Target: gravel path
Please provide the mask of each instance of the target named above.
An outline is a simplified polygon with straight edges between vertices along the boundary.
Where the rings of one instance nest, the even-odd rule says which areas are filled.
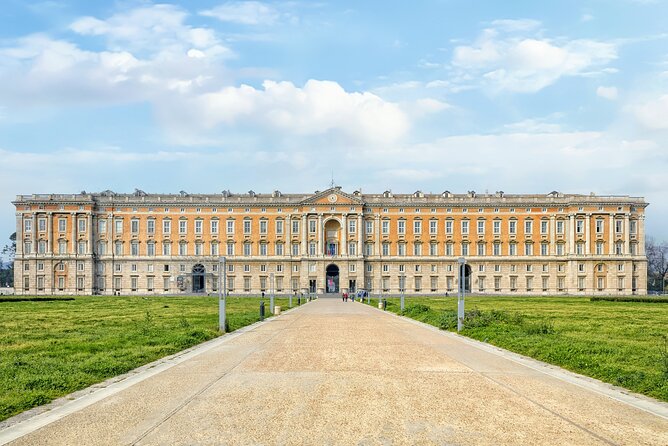
[[[623,394],[609,386],[449,334],[438,331],[361,304],[331,299],[321,299],[235,334],[222,337],[151,373],[151,367],[127,382],[122,381],[16,425],[0,433],[0,444],[13,439],[15,445],[178,444],[253,445],[407,445],[422,444],[445,445],[544,445],[631,444],[668,445],[668,405]]]

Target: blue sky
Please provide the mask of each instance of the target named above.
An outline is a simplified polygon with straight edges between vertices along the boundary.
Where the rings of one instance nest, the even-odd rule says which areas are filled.
[[[13,199],[16,194],[113,190],[204,193],[260,191],[311,192],[327,187],[331,176],[346,190],[413,192],[468,192],[547,193],[552,191],[643,196],[650,202],[646,224],[648,234],[667,241],[668,151],[668,2],[660,0],[520,1],[313,2],[127,1],[106,2],[5,0],[0,11],[0,158],[4,162],[0,179],[0,239],[14,231]]]

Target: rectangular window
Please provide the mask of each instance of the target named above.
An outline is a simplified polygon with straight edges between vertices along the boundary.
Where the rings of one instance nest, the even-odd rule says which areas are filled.
[[[494,291],[498,292],[501,291],[501,277],[495,276],[494,279]]]
[[[541,234],[547,234],[548,232],[548,221],[546,220],[541,220],[540,227]]]
[[[496,256],[500,256],[501,254],[501,244],[499,243],[494,243],[493,246],[493,255]]]
[[[300,245],[297,243],[292,243],[291,247],[292,255],[293,256],[299,256],[300,252]]]
[[[354,234],[358,231],[357,230],[356,220],[349,220],[348,223],[348,227],[349,233]]]
[[[477,255],[480,256],[485,256],[485,244],[481,243],[480,242],[477,246]]]
[[[357,244],[356,242],[350,242],[348,246],[348,254],[352,256],[358,255],[357,254],[356,252]]]
[[[316,234],[316,224],[317,224],[316,220],[309,220],[309,232],[314,234],[315,232]]]
[[[151,242],[150,242],[148,243],[147,244],[147,255],[150,256],[155,256],[155,243]]]
[[[243,255],[246,256],[250,256],[251,254],[251,244],[249,243],[244,243],[243,248]]]
[[[297,220],[292,220],[292,233],[294,234],[298,234],[299,232],[299,221]]]
[[[533,290],[533,277],[526,277],[526,290],[529,292]]]
[[[203,220],[199,219],[195,220],[195,233],[198,234],[202,234],[203,232]]]
[[[195,254],[196,256],[200,256],[203,255],[203,244],[198,242],[199,243],[195,243]]]
[[[405,220],[399,220],[398,223],[398,234],[405,234]]]
[[[431,277],[430,280],[431,284],[430,282],[431,288],[430,286],[431,292],[437,292],[438,290],[438,278],[436,277]]]
[[[187,255],[187,244],[185,243],[180,243],[179,246],[179,254],[180,256],[184,256]]]
[[[517,254],[517,244],[515,243],[510,243],[509,246],[509,255],[512,256],[516,256]]]
[[[179,234],[186,234],[187,232],[187,220],[179,220]]]
[[[430,220],[429,225],[430,223],[429,232],[431,234],[437,234],[437,230],[438,224],[437,220]]]
[[[596,242],[596,255],[603,255],[604,243],[599,241],[600,242]]]
[[[369,220],[368,220],[365,222],[366,226],[366,234],[372,234],[373,232],[373,221]]]
[[[604,221],[601,219],[597,219],[595,223],[595,229],[597,234],[602,234],[604,231]]]
[[[423,223],[419,220],[415,220],[414,223],[414,234],[421,234],[421,223]]]
[[[558,220],[556,223],[556,233],[559,234],[563,234],[564,232],[564,224],[563,220]]]
[[[406,254],[406,244],[404,243],[400,243],[396,246],[398,246],[397,251],[397,255],[400,256],[405,256]]]
[[[259,228],[260,230],[260,234],[267,234],[267,220],[260,220],[260,224]]]
[[[169,235],[171,232],[171,220],[167,219],[166,219],[162,221],[163,225],[163,229],[162,231],[164,235]]]
[[[276,234],[281,235],[283,234],[284,230],[284,221],[279,219],[280,220],[276,220]]]
[[[453,221],[451,220],[446,220],[445,225],[445,230],[446,234],[452,234],[453,232]]]
[[[430,250],[429,255],[432,256],[437,256],[438,254],[438,245],[435,243],[430,243]]]
[[[147,233],[150,234],[154,234],[155,232],[155,221],[154,219],[151,219],[147,220]]]
[[[247,235],[250,234],[251,234],[251,220],[246,219],[246,220],[243,221],[243,233]]]
[[[618,219],[616,220],[615,221],[615,231],[618,235],[619,234],[623,232],[623,220]]]
[[[162,246],[162,255],[165,256],[170,256],[171,254],[171,243],[163,243]]]
[[[279,256],[283,256],[284,254],[284,244],[282,243],[277,243],[275,246],[275,255]]]
[[[383,243],[382,246],[382,255],[384,256],[388,256],[390,255],[389,250],[390,252],[390,247],[389,243]]]
[[[469,232],[469,221],[467,220],[463,220],[461,223],[461,233],[464,234],[468,234]]]
[[[235,244],[230,242],[229,241],[226,245],[226,255],[229,256],[233,256],[235,255],[235,251],[234,248]]]
[[[316,243],[314,242],[310,242],[309,245],[309,255],[311,256],[315,256],[316,254]]]
[[[469,254],[469,245],[466,243],[465,243],[461,245],[461,255],[464,256],[468,256]]]
[[[547,256],[548,254],[548,249],[549,245],[546,243],[541,243],[541,256]]]
[[[34,222],[30,219],[25,219],[24,222],[24,232],[28,233],[31,232],[32,232],[32,222]]]
[[[584,233],[584,221],[582,220],[576,220],[576,233],[580,234],[583,233]]]
[[[58,220],[58,231],[62,233],[66,232],[67,219],[61,218],[59,219]],[[101,227],[103,222],[104,223],[106,228],[106,221],[104,220],[99,221]],[[105,232],[103,231],[98,231],[101,232]]]
[[[59,241],[58,244],[58,253],[61,254],[66,254],[67,252],[67,242],[63,241]],[[99,247],[98,254],[102,255],[106,254],[106,243],[104,242],[100,242]]]
[[[136,234],[139,232],[139,220],[137,219],[132,219],[131,222],[131,233]]]
[[[453,248],[453,243],[448,243],[446,244],[445,255],[448,256],[453,256],[454,249]]]
[[[509,223],[509,234],[516,234],[516,223],[518,223],[514,220],[510,220]]]
[[[630,220],[629,225],[629,230],[630,234],[636,234],[637,232],[637,221],[635,220]]]
[[[477,234],[479,235],[483,235],[485,232],[485,221],[483,220],[478,220],[477,223]]]
[[[386,235],[390,233],[389,232],[390,222],[387,220],[383,220],[382,223],[382,234]]]
[[[526,220],[525,223],[525,231],[524,229],[525,234],[532,234],[533,226],[533,222],[530,220]]]
[[[86,242],[82,241],[79,241],[77,245],[78,247],[77,251],[79,255],[82,255],[86,253]],[[41,241],[40,244],[42,243]]]
[[[500,220],[497,220],[493,221],[493,231],[494,235],[499,235],[501,232],[501,222]]]
[[[234,220],[227,220],[226,223],[226,233],[229,234],[234,234]]]
[[[556,246],[556,255],[561,256],[563,255],[564,251],[564,244],[562,243],[558,243]]]
[[[422,244],[420,243],[416,243],[412,246],[414,246],[414,256],[422,256]]]
[[[86,232],[86,220],[84,219],[79,219],[78,222],[78,232],[81,233]]]
[[[115,227],[114,228],[114,232],[117,234],[121,234],[123,231],[123,220],[121,219],[116,219],[114,222]]]

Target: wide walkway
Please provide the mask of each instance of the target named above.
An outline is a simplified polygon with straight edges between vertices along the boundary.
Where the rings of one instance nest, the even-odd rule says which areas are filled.
[[[432,444],[437,445],[506,445],[668,444],[668,419],[542,372],[539,367],[531,367],[450,334],[445,334],[361,304],[330,299],[321,299],[254,327],[242,334],[223,338],[197,355],[13,441],[15,445],[173,444],[362,445]]]

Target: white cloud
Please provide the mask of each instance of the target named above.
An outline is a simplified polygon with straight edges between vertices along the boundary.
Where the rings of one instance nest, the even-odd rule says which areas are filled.
[[[274,7],[262,2],[252,1],[244,1],[242,2],[228,2],[211,9],[200,12],[201,15],[212,17],[224,22],[229,22],[238,23],[246,25],[270,25],[276,22],[280,18],[280,14]]]
[[[594,68],[601,68],[618,56],[614,44],[589,40],[564,40],[560,41],[532,36],[523,36],[509,35],[499,28],[485,29],[474,45],[458,45],[453,52],[452,65],[464,72],[479,74],[482,83],[495,89],[517,92],[536,92],[556,82],[562,77],[580,75]],[[518,30],[531,29],[530,27],[517,27]]]
[[[599,86],[596,91],[597,96],[610,100],[616,100],[618,96],[618,89],[615,87],[611,87]]]
[[[527,31],[531,31],[540,28],[541,22],[537,20],[529,19],[501,19],[492,21],[491,25],[495,28],[504,31],[510,32]]]
[[[278,82],[266,80],[260,90],[246,84],[236,87],[226,87],[221,90],[185,98],[177,103],[159,107],[168,127],[184,133],[231,128],[237,126],[253,125],[271,131],[279,131],[285,135],[302,136],[337,134],[356,141],[388,143],[396,141],[405,135],[410,124],[408,115],[396,104],[385,101],[378,96],[367,92],[347,92],[338,83],[330,81],[308,80],[302,88],[290,82]],[[185,128],[178,127],[185,122]]]
[[[665,94],[655,99],[649,100],[643,103],[629,107],[631,111],[635,116],[639,123],[648,129],[655,130],[664,130],[668,129],[668,121],[665,116],[668,116],[668,94]]]
[[[73,22],[70,26],[71,30],[81,35],[104,36],[108,39],[113,48],[162,51],[174,46],[180,49],[192,47],[202,49],[216,46],[223,47],[212,29],[193,27],[184,24],[189,13],[176,6],[165,4],[158,4],[149,6],[132,9],[126,12],[116,14],[104,20],[93,17],[82,17]]]

